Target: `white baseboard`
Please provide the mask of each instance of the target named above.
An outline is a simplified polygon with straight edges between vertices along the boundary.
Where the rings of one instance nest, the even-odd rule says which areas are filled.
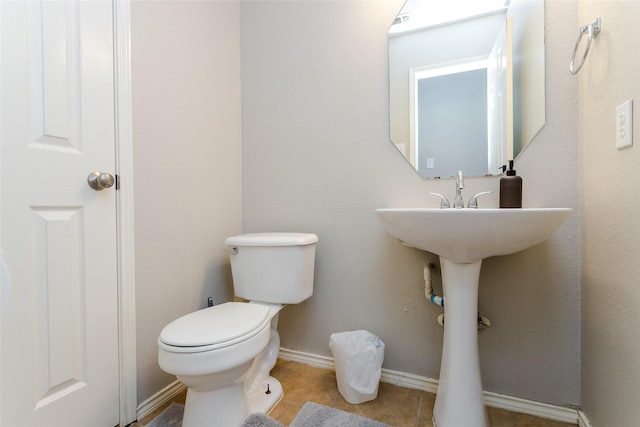
[[[592,425],[591,424],[582,410],[578,410],[578,426],[581,427],[592,427]]]
[[[487,406],[525,414],[533,415],[537,417],[573,424],[577,424],[578,420],[578,414],[576,409],[559,406],[495,393],[484,391],[483,393],[484,401]]]
[[[186,388],[180,381],[176,380],[140,404],[137,408],[137,420],[141,420],[149,414],[177,396],[179,394]]]
[[[524,413],[547,419],[569,423],[578,424],[580,416],[580,427],[591,427],[583,413],[574,409],[528,400],[485,391],[483,394],[485,405],[515,412]],[[438,383],[436,379],[391,370],[382,368],[381,381],[387,383],[404,387],[422,390],[433,393],[437,393]],[[279,358],[297,362],[312,366],[328,369],[335,369],[333,358],[281,348],[279,354]]]

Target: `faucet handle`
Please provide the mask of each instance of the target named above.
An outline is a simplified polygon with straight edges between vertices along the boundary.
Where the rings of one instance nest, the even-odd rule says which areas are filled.
[[[489,194],[493,193],[490,191],[485,191],[476,194],[470,198],[468,204],[468,208],[478,208],[477,202],[477,198],[482,195]]]
[[[433,195],[439,197],[440,197],[441,201],[440,208],[442,209],[446,208],[450,208],[450,204],[447,198],[441,194],[440,193],[430,192],[429,195]]]

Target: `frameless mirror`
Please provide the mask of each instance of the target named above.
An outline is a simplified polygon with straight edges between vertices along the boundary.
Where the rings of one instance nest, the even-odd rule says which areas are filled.
[[[500,167],[516,157],[531,141],[545,123],[544,20],[544,0],[408,0],[389,29],[390,139],[423,178],[451,177],[460,169],[467,176],[499,175]]]

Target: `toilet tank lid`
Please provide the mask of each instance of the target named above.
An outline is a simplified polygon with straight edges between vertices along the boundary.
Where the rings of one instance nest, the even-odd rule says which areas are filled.
[[[267,233],[249,233],[230,237],[225,240],[225,244],[232,246],[302,246],[316,243],[318,239],[317,235],[310,233],[273,232]]]

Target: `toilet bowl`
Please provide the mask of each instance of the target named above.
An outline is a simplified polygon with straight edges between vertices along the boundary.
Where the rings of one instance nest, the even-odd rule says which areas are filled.
[[[231,237],[224,242],[231,247],[231,265],[236,295],[251,302],[228,302],[188,314],[168,324],[162,331],[158,339],[158,359],[160,367],[166,372],[174,375],[188,388],[182,425],[186,427],[199,427],[205,425],[230,427],[240,425],[249,414],[255,412],[267,413],[281,400],[283,392],[280,383],[269,374],[275,365],[281,342],[277,330],[279,313],[285,304],[301,302],[311,296],[313,285],[313,270],[317,235],[304,233],[258,233]],[[261,300],[250,300],[257,295]]]
[[[244,380],[256,357],[267,348],[271,338],[271,321],[280,309],[276,306],[270,307],[265,305],[229,302],[192,313],[182,317],[169,324],[161,333],[158,341],[160,366],[165,372],[173,374],[188,387],[183,426],[201,426],[216,420],[215,425],[226,426],[234,426],[249,413],[267,409],[250,406]],[[271,386],[270,391],[279,387]]]

